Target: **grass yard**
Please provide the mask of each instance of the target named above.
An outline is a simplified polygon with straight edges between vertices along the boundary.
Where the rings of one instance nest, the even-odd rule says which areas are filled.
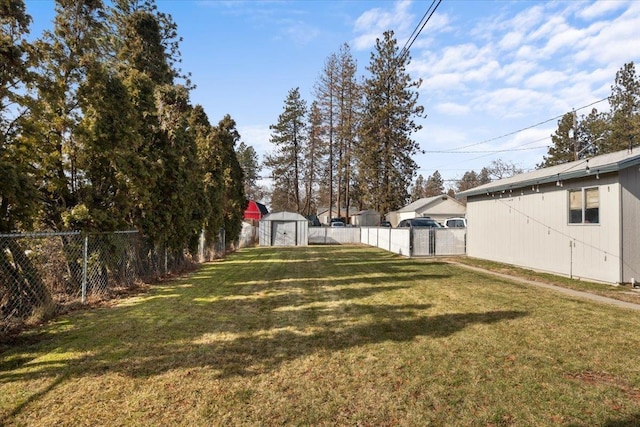
[[[247,248],[220,262],[208,264],[188,277],[152,287],[148,293],[120,301],[115,306],[74,313],[21,336],[18,341],[0,348],[0,426],[90,425],[159,425],[208,426],[212,425],[489,426],[509,425],[640,426],[640,313],[567,297],[535,287],[516,284],[440,262],[405,259],[370,247],[311,246],[304,248]]]

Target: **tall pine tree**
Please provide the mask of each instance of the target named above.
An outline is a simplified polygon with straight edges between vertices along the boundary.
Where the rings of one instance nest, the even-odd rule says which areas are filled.
[[[616,74],[614,85],[611,86],[612,93],[609,99],[610,107],[610,119],[611,133],[608,139],[607,151],[616,151],[625,149],[633,146],[639,143],[638,136],[640,133],[640,80],[637,75],[634,62],[626,63]]]
[[[444,193],[444,181],[441,175],[437,169],[433,174],[429,176],[426,182],[425,189],[425,197],[431,197],[440,195]]]
[[[307,140],[307,124],[306,120],[307,110],[306,102],[300,96],[299,88],[290,90],[285,101],[284,111],[280,114],[277,124],[269,126],[272,131],[270,141],[274,146],[273,152],[265,157],[264,165],[271,169],[272,184],[272,210],[289,210],[299,213],[303,212],[303,205],[301,196],[302,168],[304,161],[303,155]]]
[[[393,211],[404,205],[408,198],[408,189],[416,173],[417,165],[413,159],[419,150],[419,144],[410,137],[422,127],[414,122],[414,118],[422,115],[424,108],[417,103],[418,95],[417,91],[422,80],[413,81],[405,70],[411,59],[406,55],[399,55],[397,44],[392,31],[386,31],[381,39],[377,39],[375,52],[372,53],[370,63],[367,69],[371,75],[364,81],[364,102],[360,136],[357,149],[359,180],[364,207],[375,209],[382,213]]]

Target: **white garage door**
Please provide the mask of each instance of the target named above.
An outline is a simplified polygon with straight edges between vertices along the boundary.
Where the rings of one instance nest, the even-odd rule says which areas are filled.
[[[277,246],[296,246],[296,222],[292,221],[283,222],[281,221],[272,221],[272,245]]]

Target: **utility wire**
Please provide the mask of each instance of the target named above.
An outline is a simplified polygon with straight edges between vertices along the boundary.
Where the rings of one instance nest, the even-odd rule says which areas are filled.
[[[403,47],[400,54],[400,59],[404,59],[405,56],[407,56],[411,47],[417,38],[433,15],[442,1],[443,0],[438,0],[436,5],[436,0],[432,0],[431,4],[416,27]]]
[[[514,131],[495,137],[475,143],[451,149],[449,150],[452,152],[464,149],[494,141],[500,139],[534,128],[552,121],[562,118],[566,113],[561,115],[560,115],[521,129]],[[610,99],[607,97],[602,99],[595,101],[587,105],[574,109],[577,111],[587,108],[604,101]]]
[[[424,151],[424,153],[435,154],[467,154],[490,153],[488,154],[509,152],[521,151],[534,150],[544,148],[548,148],[548,144],[543,146],[541,146],[522,148],[513,148],[497,150],[477,150],[461,151],[457,151],[453,152],[444,150],[438,151],[439,150],[429,151]]]
[[[515,148],[511,148],[495,150],[473,150],[463,151],[441,150],[425,150],[424,153],[445,154],[462,154],[485,153],[493,153],[515,151],[530,150],[550,147],[547,145],[528,148],[521,148],[531,144],[549,139],[551,137],[544,137],[539,139],[525,143],[521,144]]]
[[[430,9],[432,8],[434,3],[435,3],[435,0],[433,0],[431,6],[429,6],[429,8],[425,13],[419,22],[416,26],[411,34],[405,43],[401,50],[401,54],[405,52],[406,51],[410,41],[418,31],[420,27],[420,24],[424,21],[428,14]]]

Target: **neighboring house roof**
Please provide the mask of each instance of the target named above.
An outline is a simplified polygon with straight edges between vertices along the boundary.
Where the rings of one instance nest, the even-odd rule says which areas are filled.
[[[443,194],[444,195],[440,195],[426,198],[422,198],[415,201],[401,208],[395,212],[401,213],[406,212],[414,212],[419,211],[424,209],[435,202],[441,200],[446,200],[448,199],[457,203],[461,203],[458,201],[448,196]]]
[[[603,174],[617,171],[640,164],[640,151],[635,152],[626,150],[610,153],[594,157],[536,170],[526,173],[520,174],[476,187],[456,194],[456,197],[467,197],[489,192],[495,192],[554,182],[580,178],[590,175]]]
[[[317,215],[320,216],[329,212],[329,208],[327,207],[321,207],[317,209]],[[339,209],[338,208],[334,206],[332,209],[332,214],[337,214],[339,210],[340,212],[341,214],[344,213],[346,214],[346,207],[342,207]],[[349,215],[353,215],[354,213],[358,212],[356,207],[350,207],[349,210]]]
[[[371,215],[380,215],[378,211],[374,210],[361,210],[363,211],[359,211],[353,214],[352,216]]]

